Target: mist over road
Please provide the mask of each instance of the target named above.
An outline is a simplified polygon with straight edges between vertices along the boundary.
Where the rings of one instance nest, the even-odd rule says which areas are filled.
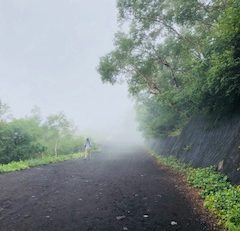
[[[151,157],[147,155],[142,147],[131,147],[121,144],[114,148],[105,146],[100,153],[95,153],[90,161],[79,159],[46,166],[38,167],[20,172],[0,175],[0,231],[11,231],[52,231],[56,230],[67,231],[75,231],[95,230],[99,231],[130,230],[136,231],[143,230],[157,230],[161,231],[168,230],[182,230],[186,231],[211,230],[206,223],[200,220],[183,195],[176,190],[167,172],[160,170]]]

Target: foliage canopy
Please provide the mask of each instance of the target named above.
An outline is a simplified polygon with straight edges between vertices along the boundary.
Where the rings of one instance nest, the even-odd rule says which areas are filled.
[[[25,160],[35,158],[40,158],[44,155],[54,154],[56,158],[58,155],[71,154],[78,152],[83,148],[84,142],[84,138],[79,135],[78,134],[73,123],[67,119],[65,115],[61,113],[49,116],[45,121],[41,120],[40,114],[35,109],[31,116],[25,118],[19,119],[12,119],[8,121],[2,119],[0,122],[0,164],[6,164],[15,161]]]
[[[115,47],[112,51],[101,58],[98,69],[103,82],[109,82],[113,84],[120,81],[126,81],[129,87],[129,91],[137,100],[137,106],[139,114],[140,126],[146,135],[154,136],[167,135],[175,129],[182,127],[195,113],[204,112],[211,112],[224,113],[234,110],[239,106],[240,94],[240,13],[240,4],[238,0],[214,0],[210,1],[192,0],[118,0],[117,4],[120,22],[127,25],[128,30],[122,29],[115,34]]]

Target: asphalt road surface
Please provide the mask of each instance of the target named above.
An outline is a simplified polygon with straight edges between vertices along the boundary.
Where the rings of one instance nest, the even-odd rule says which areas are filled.
[[[9,231],[90,231],[111,231],[120,230],[139,231],[144,230],[155,231],[182,230],[186,231],[213,230],[199,216],[183,195],[178,191],[172,182],[168,173],[157,166],[152,158],[141,148],[133,148],[120,146],[113,149],[109,147],[100,152],[93,155],[91,160],[73,160],[51,165],[37,167],[19,172],[0,175],[0,230]]]

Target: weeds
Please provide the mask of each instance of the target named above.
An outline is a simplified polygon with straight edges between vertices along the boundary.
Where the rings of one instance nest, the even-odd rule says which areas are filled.
[[[63,155],[55,156],[44,156],[41,158],[25,160],[23,161],[11,162],[7,164],[1,164],[0,167],[0,173],[5,173],[10,172],[17,171],[30,168],[31,167],[53,163],[60,162],[72,159],[82,158],[83,157],[83,153],[76,153],[74,154]]]
[[[204,206],[207,208],[219,217],[220,221],[225,227],[228,231],[240,231],[240,186],[235,186],[231,185],[226,176],[216,171],[215,171],[213,167],[201,168],[194,168],[184,163],[175,157],[171,156],[163,156],[151,153],[157,160],[158,162],[182,173],[186,176],[187,180],[191,185],[199,190],[201,196],[204,200]]]

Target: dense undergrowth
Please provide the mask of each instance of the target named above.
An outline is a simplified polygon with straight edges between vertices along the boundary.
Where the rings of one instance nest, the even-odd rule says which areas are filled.
[[[73,154],[69,154],[65,155],[53,156],[47,155],[49,156],[44,156],[41,158],[31,159],[27,160],[10,162],[11,163],[5,164],[1,164],[0,167],[0,173],[4,173],[22,170],[27,169],[31,167],[53,163],[64,161],[72,159],[82,158],[85,155],[82,153],[77,153]]]
[[[175,157],[171,156],[163,156],[152,153],[153,156],[157,159],[158,163],[165,165],[174,169],[184,174],[187,180],[191,185],[199,190],[201,196],[204,200],[204,206],[215,214],[219,218],[221,222],[227,230],[232,231],[240,231],[240,186],[235,186],[231,184],[226,176],[214,170],[214,167],[200,168],[194,168],[184,163]]]

